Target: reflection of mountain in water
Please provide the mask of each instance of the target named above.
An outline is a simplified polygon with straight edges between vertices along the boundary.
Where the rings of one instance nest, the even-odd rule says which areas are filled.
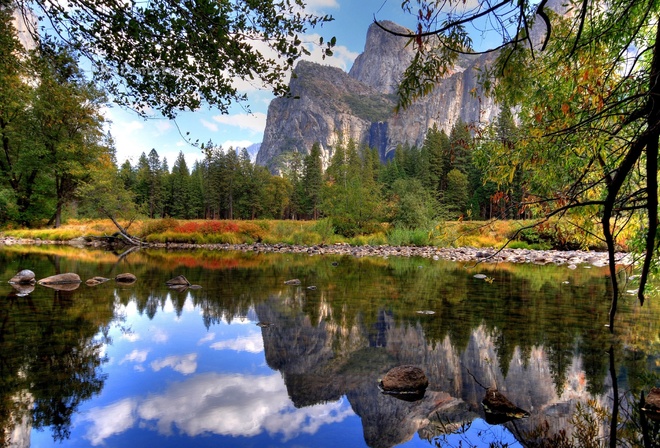
[[[376,332],[357,324],[342,326],[322,318],[313,323],[307,314],[281,305],[281,298],[273,298],[259,305],[256,310],[260,320],[271,322],[270,326],[262,329],[267,364],[282,373],[290,396],[296,406],[300,407],[337,400],[345,394],[354,410],[362,419],[365,441],[372,447],[387,447],[408,441],[417,431],[422,438],[431,439],[484,415],[480,404],[485,391],[475,380],[485,386],[495,385],[515,404],[531,412],[530,418],[507,424],[514,434],[524,434],[547,421],[553,434],[563,429],[570,433],[569,420],[578,402],[590,399],[580,357],[575,350],[563,376],[565,380],[558,394],[549,360],[549,350],[537,346],[525,355],[516,347],[505,377],[499,364],[495,336],[489,333],[484,326],[472,329],[467,348],[457,351],[448,335],[442,343],[428,344],[421,325],[397,326],[390,315],[381,311]],[[377,379],[394,365],[411,364],[422,367],[429,378],[429,388],[423,401],[409,402],[379,393]],[[603,397],[612,392],[606,385]]]

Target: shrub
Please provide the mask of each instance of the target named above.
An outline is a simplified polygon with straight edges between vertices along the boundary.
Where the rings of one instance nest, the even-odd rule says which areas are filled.
[[[393,246],[427,246],[431,244],[429,232],[423,229],[411,230],[396,227],[387,234],[388,243]]]
[[[179,223],[176,219],[170,218],[163,218],[165,219],[143,221],[141,230],[139,234],[140,237],[143,238],[153,234],[164,233],[168,231],[172,230],[178,227]]]
[[[331,219],[327,218],[323,218],[315,222],[311,229],[318,234],[319,234],[322,239],[322,241],[327,242],[332,239],[335,235],[335,228],[332,223]]]

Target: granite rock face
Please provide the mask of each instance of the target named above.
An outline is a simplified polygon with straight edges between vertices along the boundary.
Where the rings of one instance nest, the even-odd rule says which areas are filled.
[[[413,48],[406,45],[408,39],[395,36],[372,24],[368,31],[364,52],[357,57],[349,73],[333,67],[302,61],[297,65],[290,85],[291,97],[274,99],[269,107],[264,139],[256,159],[257,164],[268,166],[273,172],[277,169],[279,155],[288,152],[308,153],[314,143],[320,143],[324,167],[328,164],[335,146],[350,139],[378,149],[382,161],[390,159],[398,144],[421,145],[428,130],[435,125],[448,134],[455,123],[460,119],[471,125],[479,125],[493,120],[500,110],[491,99],[483,95],[477,81],[478,70],[493,62],[495,55],[473,56],[461,56],[453,69],[428,96],[418,100],[407,109],[395,114],[397,85],[414,54]],[[383,22],[383,26],[395,31],[408,31],[393,22]]]

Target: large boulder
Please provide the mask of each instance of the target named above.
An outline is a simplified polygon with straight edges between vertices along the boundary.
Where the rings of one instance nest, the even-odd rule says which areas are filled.
[[[392,394],[407,394],[415,396],[423,396],[429,383],[424,371],[419,367],[407,365],[391,368],[379,382],[379,387],[383,393]]]
[[[28,284],[34,284],[36,281],[36,277],[34,272],[30,270],[26,269],[20,271],[8,281],[11,284],[19,284],[23,285]]]

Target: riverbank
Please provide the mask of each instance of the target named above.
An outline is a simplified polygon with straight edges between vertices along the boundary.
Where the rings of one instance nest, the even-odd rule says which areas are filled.
[[[229,244],[148,243],[141,247],[150,248],[161,248],[169,250],[198,250],[196,249],[266,253],[295,253],[313,255],[344,255],[358,257],[419,257],[460,262],[511,263],[524,263],[566,265],[569,269],[583,264],[599,267],[608,266],[608,254],[604,252],[574,250],[568,251],[548,250],[476,248],[472,247],[442,248],[431,246],[405,246],[371,245],[353,246],[346,243],[307,246],[303,245],[254,243]],[[37,239],[6,237],[0,237],[0,246],[23,245],[70,245],[80,247],[104,247],[102,242],[81,237],[66,241],[52,241]],[[625,253],[616,253],[615,257],[617,264],[628,265],[632,263],[632,257]]]

